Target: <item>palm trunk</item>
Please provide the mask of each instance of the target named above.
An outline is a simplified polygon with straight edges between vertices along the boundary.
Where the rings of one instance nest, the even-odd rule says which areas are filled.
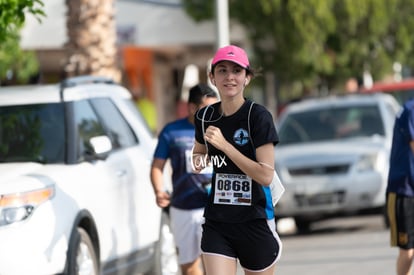
[[[68,41],[65,46],[67,54],[67,59],[64,68],[67,77],[88,74],[110,77],[118,82],[121,80],[121,74],[117,62],[116,29],[114,16],[115,8],[114,9],[115,0],[66,0],[67,10],[67,23]]]

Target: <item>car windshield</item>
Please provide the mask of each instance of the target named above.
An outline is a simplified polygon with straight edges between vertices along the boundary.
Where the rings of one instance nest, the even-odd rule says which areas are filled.
[[[280,145],[285,145],[299,143],[315,142],[331,140],[336,140],[355,137],[368,137],[374,135],[385,136],[384,127],[378,106],[371,105],[367,106],[332,106],[329,108],[300,112],[289,113],[280,126],[279,133],[280,137]]]
[[[60,102],[55,104],[42,104],[30,105],[8,106],[0,106],[0,162],[24,162],[31,161],[45,163],[59,163],[64,161],[65,146],[64,109]]]

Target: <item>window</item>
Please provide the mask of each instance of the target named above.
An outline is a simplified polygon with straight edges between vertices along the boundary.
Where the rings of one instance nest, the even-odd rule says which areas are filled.
[[[25,161],[31,161],[45,163],[60,163],[64,161],[65,149],[65,131],[64,110],[63,105],[59,103],[53,104],[42,104],[15,106],[5,106],[0,109],[0,162]]]
[[[129,125],[120,112],[109,98],[95,98],[90,101],[98,114],[102,119],[105,129],[112,142],[114,148],[123,148],[133,146],[137,144],[138,142],[137,138],[134,134]]]
[[[335,107],[301,112],[289,114],[281,126],[280,132],[280,145],[287,144],[311,142],[315,142],[329,140],[335,140],[344,138],[361,137],[368,137],[374,135],[385,135],[384,127],[381,115],[378,106],[374,105],[362,105],[358,106],[349,106]]]
[[[75,101],[73,105],[74,111],[75,131],[77,131],[77,147],[77,161],[83,161],[85,154],[90,154],[89,140],[93,137],[105,135],[105,132],[97,116],[88,101],[84,100],[80,101]]]

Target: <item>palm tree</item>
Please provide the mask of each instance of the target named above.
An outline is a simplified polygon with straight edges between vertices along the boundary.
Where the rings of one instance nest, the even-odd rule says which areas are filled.
[[[121,80],[121,74],[117,62],[116,32],[115,19],[114,15],[115,11],[115,0],[66,0],[67,10],[67,27],[68,41],[65,46],[67,54],[67,58],[64,67],[65,73],[67,77],[87,74],[105,76],[109,77],[118,82]]]

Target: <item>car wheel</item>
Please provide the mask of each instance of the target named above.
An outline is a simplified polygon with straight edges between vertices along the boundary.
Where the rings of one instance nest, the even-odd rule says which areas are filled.
[[[178,270],[178,265],[174,241],[170,226],[169,216],[167,211],[162,211],[162,217],[160,231],[160,236],[155,250],[156,252],[155,261],[153,267],[151,271],[144,275],[173,275],[177,274]]]
[[[295,217],[294,219],[295,221],[296,229],[298,233],[306,233],[310,231],[311,223],[313,223],[309,220],[301,218]]]
[[[99,262],[96,255],[97,255],[92,242],[88,234],[85,230],[81,228],[77,228],[71,239],[69,246],[67,262],[67,274],[90,275],[99,275]]]

